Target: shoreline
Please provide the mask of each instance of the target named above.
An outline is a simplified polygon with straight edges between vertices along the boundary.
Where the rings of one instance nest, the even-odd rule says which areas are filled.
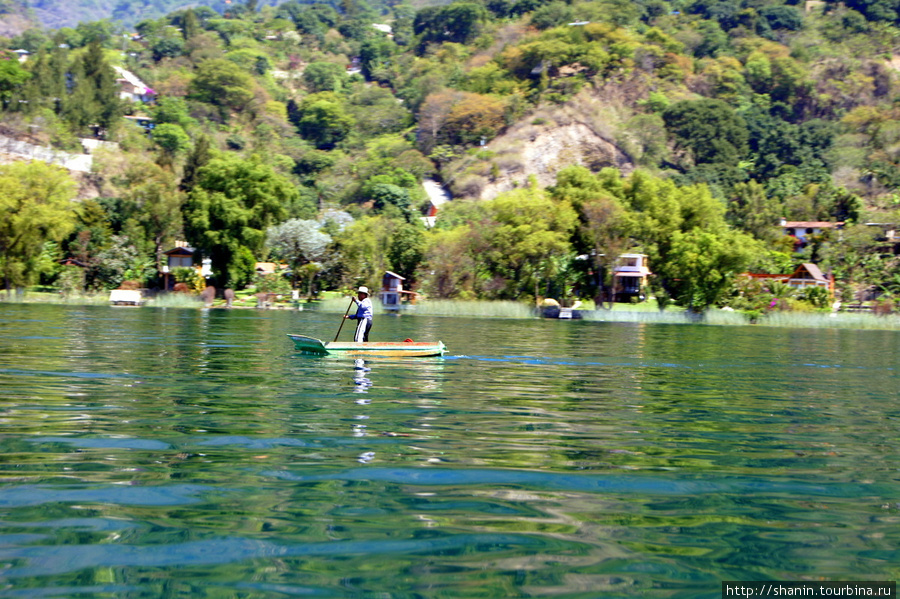
[[[579,317],[571,319],[548,318],[541,316],[539,310],[526,304],[506,301],[465,301],[431,300],[399,312],[392,312],[376,309],[378,315],[511,319],[523,320],[576,321],[595,323],[666,324],[688,324],[712,326],[757,326],[761,327],[872,330],[900,331],[900,314],[879,315],[862,312],[806,312],[776,311],[754,318],[743,313],[713,308],[699,315],[691,315],[681,309],[662,311],[655,310],[601,309],[579,311]],[[303,311],[330,313],[344,312],[343,299],[301,303],[297,302],[264,306],[252,305],[227,305],[219,299],[211,306],[190,297],[182,297],[174,301],[149,300],[141,306],[111,306],[106,295],[82,296],[72,298],[21,296],[8,298],[0,293],[0,304],[33,305],[102,306],[121,308],[170,308],[175,309]]]

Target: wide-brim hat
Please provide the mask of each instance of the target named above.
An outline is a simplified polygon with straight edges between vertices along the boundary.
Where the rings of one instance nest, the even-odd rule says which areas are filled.
[[[360,286],[358,289],[358,293],[363,293],[367,295],[369,295],[369,291],[368,287],[364,286]]]

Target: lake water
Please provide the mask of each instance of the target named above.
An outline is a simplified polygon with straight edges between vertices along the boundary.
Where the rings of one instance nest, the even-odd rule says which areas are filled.
[[[895,580],[900,577],[900,409],[898,402],[899,332],[378,316],[371,340],[444,340],[450,352],[445,358],[351,360],[296,354],[285,332],[333,339],[341,315],[310,312],[49,306],[0,304],[0,594],[4,597],[719,597],[721,580]]]

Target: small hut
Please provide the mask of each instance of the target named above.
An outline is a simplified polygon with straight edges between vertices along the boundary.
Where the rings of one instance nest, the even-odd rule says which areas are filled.
[[[187,246],[178,246],[163,253],[167,258],[167,262],[162,268],[162,272],[164,279],[164,289],[169,290],[174,287],[175,281],[171,274],[175,268],[194,268],[194,256],[195,250]]]
[[[403,292],[403,282],[405,278],[397,274],[390,271],[386,271],[382,279],[382,287],[380,293],[380,299],[383,306],[386,310],[400,310],[401,296]]]

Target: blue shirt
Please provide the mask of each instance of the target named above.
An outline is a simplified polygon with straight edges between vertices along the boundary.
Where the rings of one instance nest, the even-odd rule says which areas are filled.
[[[358,306],[357,313],[349,318],[353,319],[365,319],[372,320],[373,316],[373,309],[371,300],[367,297],[362,300],[356,300]]]

